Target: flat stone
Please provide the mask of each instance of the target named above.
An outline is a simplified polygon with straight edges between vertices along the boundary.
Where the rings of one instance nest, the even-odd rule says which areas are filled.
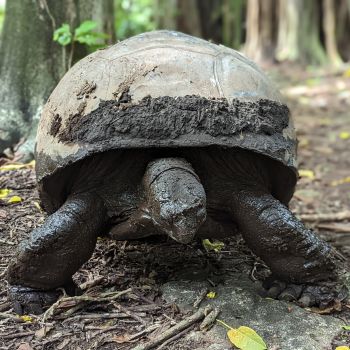
[[[200,307],[210,304],[219,308],[221,312],[218,318],[234,328],[241,326],[247,326],[252,328],[265,340],[269,350],[332,350],[331,341],[342,329],[344,322],[332,316],[316,314],[299,307],[294,304],[260,297],[258,293],[259,285],[251,281],[245,273],[244,274],[230,275],[224,283],[214,288],[206,281],[176,281],[165,283],[162,287],[164,299],[169,302],[174,302],[181,308],[186,310],[192,308],[194,302],[204,289],[216,292],[216,297],[212,299],[207,299],[201,303]],[[233,349],[226,336],[227,329],[216,324],[211,330],[205,333],[197,331],[190,332],[186,337],[185,344],[193,344],[192,349],[203,349],[205,344],[205,349],[214,350]],[[195,344],[202,344],[197,348]]]

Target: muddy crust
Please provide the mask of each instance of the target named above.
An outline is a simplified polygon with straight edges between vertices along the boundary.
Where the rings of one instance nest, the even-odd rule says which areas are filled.
[[[267,135],[281,134],[288,125],[289,121],[289,108],[285,105],[271,100],[263,99],[253,102],[247,102],[234,99],[231,104],[225,99],[210,99],[194,96],[172,97],[167,96],[154,98],[148,96],[144,98],[137,104],[131,104],[129,100],[120,100],[102,101],[97,109],[85,116],[75,114],[69,117],[66,127],[57,132],[57,118],[53,119],[51,129],[62,143],[81,142],[86,144],[100,142],[116,137],[127,138],[137,138],[155,140],[175,139],[188,135],[202,137],[206,135],[213,137],[232,136],[244,132]]]

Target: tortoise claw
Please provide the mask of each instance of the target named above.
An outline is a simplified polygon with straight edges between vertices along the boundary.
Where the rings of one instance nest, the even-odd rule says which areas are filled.
[[[335,304],[343,301],[348,297],[349,293],[346,287],[336,283],[326,282],[320,282],[316,285],[304,284],[288,284],[277,280],[267,279],[263,284],[263,289],[260,294],[262,297],[268,297],[289,302],[295,302],[302,307],[316,307],[320,309],[325,309]]]
[[[62,295],[62,291],[60,289],[50,290],[40,290],[32,288],[21,286],[15,285],[9,287],[8,293],[8,297],[13,307],[14,312],[20,315],[29,314],[33,314],[38,315],[43,313],[45,309],[57,301],[60,296]],[[65,292],[69,295],[74,295],[79,294],[80,289],[71,282],[64,287]]]

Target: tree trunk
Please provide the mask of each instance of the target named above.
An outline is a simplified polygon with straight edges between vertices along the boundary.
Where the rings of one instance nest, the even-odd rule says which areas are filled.
[[[275,53],[275,27],[276,15],[275,11],[276,5],[275,0],[266,0],[262,1],[258,0],[248,0],[247,5],[247,29],[245,49],[244,50],[247,56],[257,61],[269,61],[273,60]]]
[[[199,37],[202,35],[201,30],[200,19],[199,12],[196,0],[178,0],[178,4],[177,23],[177,29],[182,32]]]
[[[350,61],[350,42],[349,38],[350,28],[350,0],[338,0],[336,8],[336,28],[337,46],[340,52],[341,57],[346,61]]]
[[[299,57],[298,36],[299,14],[299,8],[300,0],[291,0],[287,1],[283,0],[279,0],[278,7],[278,32],[277,41],[276,56],[277,60],[282,61],[286,60],[291,61],[295,61]]]
[[[154,3],[154,14],[155,18],[156,28],[161,29],[175,30],[176,28],[177,5],[177,0],[155,0]]]
[[[340,66],[342,62],[338,51],[336,39],[335,15],[335,7],[334,0],[323,0],[323,29],[325,36],[325,42],[326,52],[328,56],[330,63],[335,66]]]
[[[243,16],[244,0],[223,0],[222,9],[223,31],[223,41],[224,45],[235,48],[239,50],[242,42],[243,32]]]
[[[321,26],[320,22],[321,2],[317,0],[304,0],[299,8],[299,13],[300,23],[298,26],[298,41],[300,50],[300,60],[306,63],[318,65],[327,63],[327,57],[321,42],[320,38]]]
[[[279,0],[278,33],[276,57],[279,61],[289,60],[287,61],[300,61],[304,63],[315,64],[323,64],[328,60],[321,44],[320,37],[321,28],[320,23],[320,2],[317,0]]]
[[[76,27],[81,21],[92,18],[93,0],[33,0],[8,0],[6,4],[6,13],[1,40],[0,53],[0,107],[0,155],[7,147],[12,147],[21,140],[26,139],[18,151],[24,155],[23,160],[27,160],[33,157],[33,152],[37,126],[43,105],[56,84],[65,72],[69,58],[66,47],[61,47],[58,43],[53,41],[53,31],[58,28],[64,23],[69,23],[72,28]],[[80,47],[75,53],[82,56],[86,54],[85,47]]]
[[[222,0],[213,0],[209,1],[197,0],[197,5],[199,12],[200,21],[202,37],[207,40],[211,40],[218,43],[222,42]]]
[[[93,2],[94,11],[93,12],[93,20],[97,22],[98,26],[97,30],[108,35],[108,39],[106,41],[107,44],[110,45],[114,44],[116,41],[115,23],[114,8],[114,4],[113,0],[104,0],[98,1]]]

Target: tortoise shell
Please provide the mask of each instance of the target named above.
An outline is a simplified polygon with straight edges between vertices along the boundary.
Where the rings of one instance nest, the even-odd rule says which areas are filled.
[[[77,162],[97,153],[118,149],[200,147],[216,146],[240,148],[256,152],[277,161],[283,169],[275,178],[281,188],[286,186],[287,198],[283,201],[288,203],[296,181],[296,139],[289,111],[275,87],[254,63],[235,50],[174,31],[155,31],[135,36],[102,50],[96,51],[78,62],[67,72],[52,93],[44,107],[38,129],[36,151],[36,170],[41,196],[52,202],[57,202],[53,207],[59,206],[63,199],[55,199],[56,193],[64,191],[67,176],[60,179],[60,174]]]

